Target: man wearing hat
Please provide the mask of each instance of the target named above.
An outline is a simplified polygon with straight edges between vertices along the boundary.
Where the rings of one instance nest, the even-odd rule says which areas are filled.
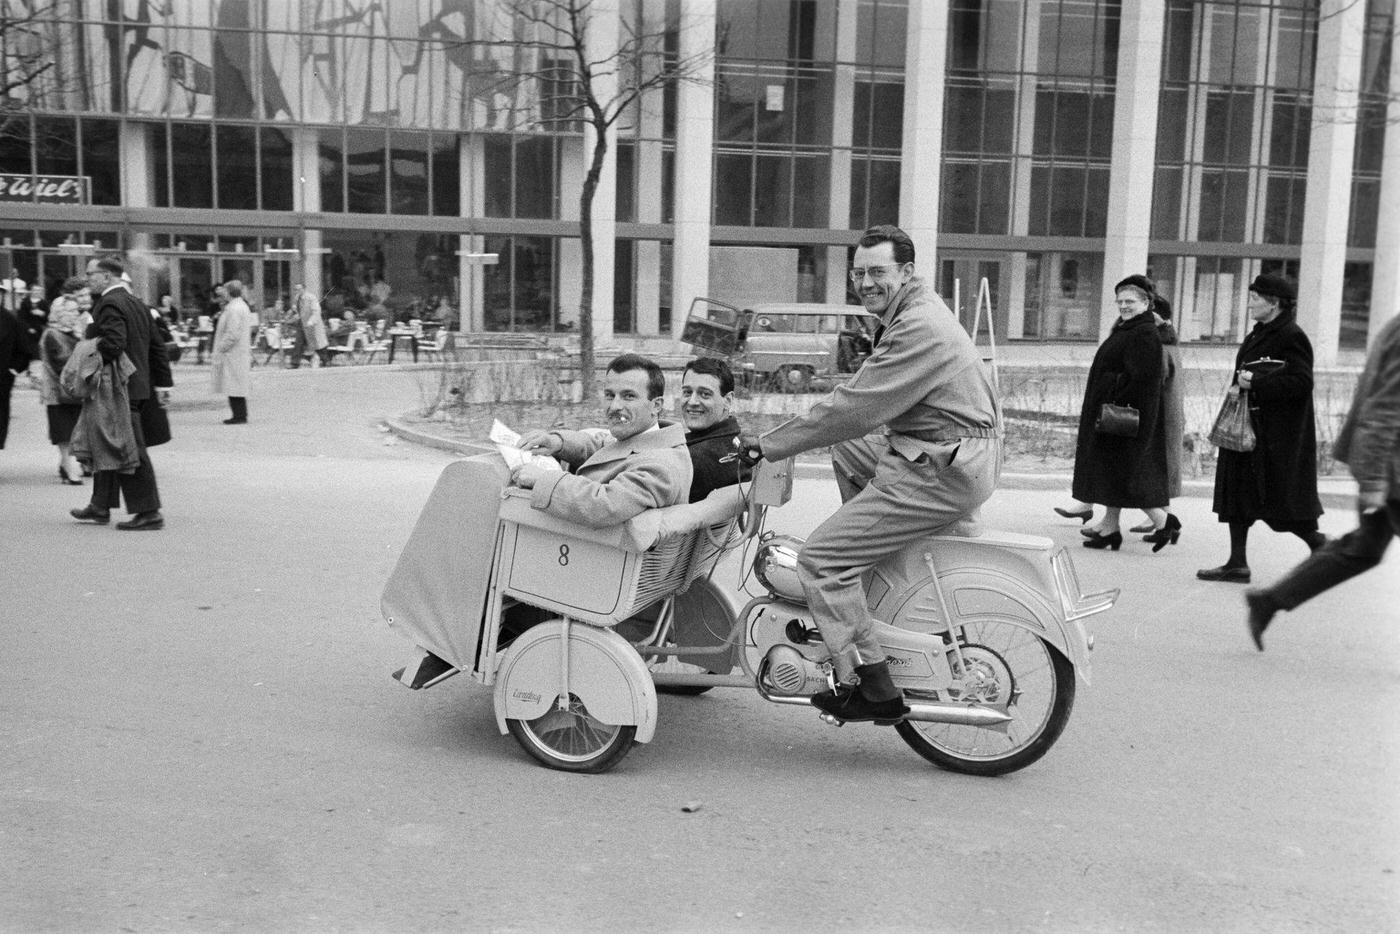
[[[1314,551],[1326,541],[1316,523],[1323,510],[1318,496],[1313,394],[1313,353],[1310,341],[1296,321],[1295,292],[1291,282],[1279,274],[1258,275],[1250,285],[1248,311],[1256,323],[1236,354],[1234,383],[1247,393],[1256,440],[1253,451],[1218,450],[1213,507],[1221,522],[1229,525],[1230,553],[1224,565],[1197,571],[1199,580],[1249,583],[1252,576],[1245,553],[1249,529],[1256,520],[1262,520],[1274,531],[1293,534]]]

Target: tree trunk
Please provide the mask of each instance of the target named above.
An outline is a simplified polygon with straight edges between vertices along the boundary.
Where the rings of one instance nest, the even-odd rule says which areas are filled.
[[[582,258],[582,282],[579,311],[580,371],[584,400],[591,400],[594,392],[595,376],[595,354],[593,324],[594,262],[593,235],[591,210],[607,150],[606,126],[596,128],[595,145],[580,196],[580,234]]]

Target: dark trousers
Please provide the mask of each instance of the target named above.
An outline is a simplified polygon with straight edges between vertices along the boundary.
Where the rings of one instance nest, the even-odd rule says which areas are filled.
[[[1358,527],[1341,538],[1329,542],[1265,591],[1281,609],[1291,610],[1317,595],[1378,565],[1381,561],[1393,537],[1400,536],[1400,499],[1390,499],[1385,509],[1362,516]]]
[[[248,415],[246,397],[229,396],[228,399],[232,415],[232,417],[242,420],[246,420]]]
[[[96,509],[103,511],[117,508],[120,504],[120,497],[125,496],[127,511],[132,514],[156,511],[161,507],[154,470],[146,449],[142,427],[141,410],[150,400],[131,401],[130,412],[134,434],[140,457],[139,465],[133,473],[126,474],[115,471],[96,471],[93,476],[91,505]]]

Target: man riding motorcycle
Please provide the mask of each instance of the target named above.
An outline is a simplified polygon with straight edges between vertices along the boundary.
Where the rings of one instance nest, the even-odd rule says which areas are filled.
[[[822,637],[831,652],[838,686],[814,696],[811,703],[839,720],[894,724],[909,712],[874,633],[861,575],[909,542],[971,518],[995,490],[1002,462],[1002,427],[998,403],[973,341],[944,303],[915,273],[913,243],[905,232],[891,224],[868,228],[859,241],[849,274],[866,309],[880,317],[874,349],[853,377],[806,413],[758,437],[741,434],[738,445],[752,456],[778,460],[818,447],[834,445],[832,459],[843,505],[810,535],[798,556],[798,576]],[[871,425],[885,425],[881,433],[867,435]]]

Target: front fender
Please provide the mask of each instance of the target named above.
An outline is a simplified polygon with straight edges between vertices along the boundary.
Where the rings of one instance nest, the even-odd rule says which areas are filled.
[[[637,742],[648,742],[653,737],[657,718],[657,704],[654,684],[643,660],[627,641],[613,631],[574,621],[567,625],[568,659],[568,691],[580,699],[594,718],[612,725],[635,725]],[[561,653],[564,642],[565,621],[557,619],[535,625],[515,640],[502,657],[495,679],[494,708],[499,731],[506,734],[508,719],[533,720],[547,713],[555,704],[561,692]]]

